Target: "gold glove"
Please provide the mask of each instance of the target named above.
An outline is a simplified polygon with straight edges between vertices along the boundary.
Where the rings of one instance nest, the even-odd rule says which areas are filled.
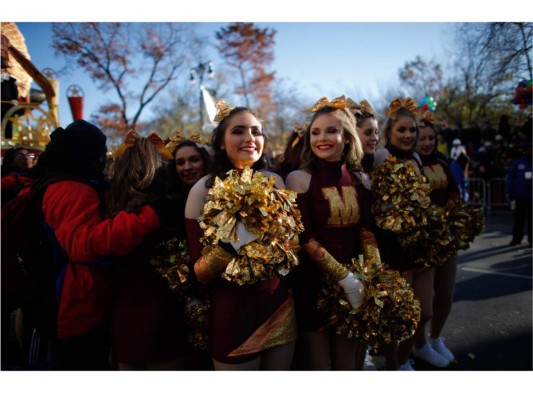
[[[348,275],[348,269],[341,264],[321,245],[316,241],[316,240],[312,239],[310,241],[301,247],[309,256],[312,260],[316,263],[328,274],[337,281],[340,281]]]
[[[194,270],[199,282],[205,284],[210,282],[220,275],[225,270],[227,266],[233,258],[233,255],[227,252],[221,247],[218,245],[213,247],[210,251],[200,257],[194,265]]]

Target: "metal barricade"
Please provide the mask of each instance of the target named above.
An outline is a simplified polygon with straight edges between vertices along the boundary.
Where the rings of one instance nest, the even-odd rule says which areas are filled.
[[[487,189],[487,204],[489,212],[496,208],[510,208],[510,202],[509,197],[506,192],[505,183],[505,178],[493,178],[488,182]]]
[[[465,178],[465,185],[468,195],[466,203],[472,205],[477,205],[483,209],[484,214],[486,214],[488,210],[487,203],[487,185],[484,179],[478,178]]]

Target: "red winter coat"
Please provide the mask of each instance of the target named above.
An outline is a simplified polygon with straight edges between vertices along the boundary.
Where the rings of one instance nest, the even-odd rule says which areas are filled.
[[[91,187],[83,183],[71,181],[62,181],[50,185],[46,190],[42,206],[45,222],[53,232],[60,245],[68,255],[69,261],[59,275],[57,285],[58,310],[57,329],[57,339],[64,339],[85,334],[101,327],[110,318],[112,296],[111,289],[111,272],[109,266],[110,257],[126,255],[142,242],[149,233],[160,226],[158,216],[150,206],[144,206],[138,214],[120,212],[112,219],[102,219],[100,209],[101,203],[97,192]]]
[[[3,177],[0,182],[2,200],[2,204],[5,204],[9,200],[17,196],[20,191],[29,189],[35,180],[23,174],[17,172],[13,172]]]

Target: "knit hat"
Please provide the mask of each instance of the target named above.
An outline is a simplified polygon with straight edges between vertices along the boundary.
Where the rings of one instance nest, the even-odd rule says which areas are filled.
[[[84,120],[79,119],[69,125],[65,128],[58,128],[51,133],[51,140],[46,147],[44,152],[40,155],[38,164],[45,168],[52,168],[55,172],[70,173],[82,176],[88,178],[100,178],[104,168],[107,150],[106,143],[107,138],[99,128],[92,124]]]
[[[16,146],[6,150],[2,158],[2,166],[7,168],[11,168],[16,155],[19,151],[24,150],[25,148],[21,146]]]

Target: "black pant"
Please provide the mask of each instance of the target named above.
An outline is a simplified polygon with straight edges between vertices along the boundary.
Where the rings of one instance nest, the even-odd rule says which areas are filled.
[[[516,199],[515,206],[514,214],[513,231],[513,242],[517,243],[521,242],[524,236],[524,226],[527,220],[527,227],[528,241],[530,245],[532,242],[532,199]]]
[[[60,340],[53,340],[50,345],[50,353],[53,370],[86,371],[98,371],[110,369],[109,361],[110,345],[110,332],[106,329],[100,329],[100,330],[88,333],[77,337]]]

